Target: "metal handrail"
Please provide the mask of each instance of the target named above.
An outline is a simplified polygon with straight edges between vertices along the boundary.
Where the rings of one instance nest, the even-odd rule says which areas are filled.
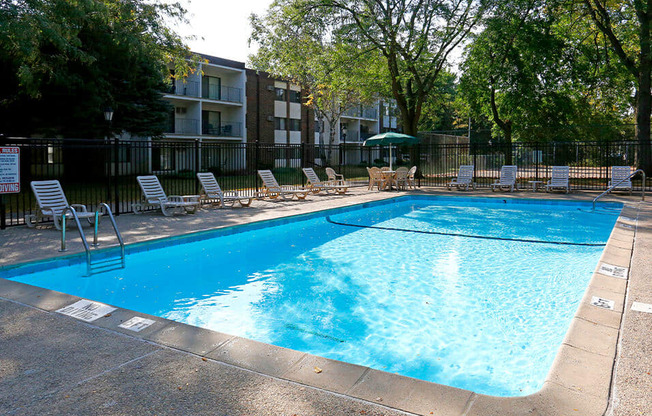
[[[113,215],[111,210],[108,204],[104,203],[100,203],[98,207],[95,212],[93,246],[95,247],[99,246],[98,239],[98,230],[99,218],[102,208],[105,208],[107,215],[109,218],[119,243],[121,252],[121,262],[123,269],[125,266],[125,248],[123,239],[119,231]]]
[[[614,189],[619,185],[624,182],[631,179],[634,176],[639,173],[643,174],[642,175],[642,201],[646,200],[645,199],[646,177],[645,173],[642,169],[638,169],[627,177],[621,180],[610,187],[605,191],[593,199],[593,210],[595,210],[595,204],[597,200],[608,193]]]
[[[78,216],[75,209],[70,206],[65,208],[62,212],[61,228],[61,245],[60,252],[64,252],[67,250],[65,245],[66,233],[66,225],[67,218],[66,213],[70,211],[75,221],[82,241],[85,249],[86,254],[87,270],[87,275],[90,276],[91,274],[91,258],[90,249],[85,236]]]

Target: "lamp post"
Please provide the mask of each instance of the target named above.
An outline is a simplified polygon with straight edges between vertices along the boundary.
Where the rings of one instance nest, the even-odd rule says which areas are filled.
[[[109,147],[111,144],[110,140],[111,132],[111,127],[113,115],[114,114],[113,110],[109,105],[103,110],[104,118],[108,125],[107,131],[107,135],[105,137],[105,141]],[[111,178],[112,174],[111,167],[111,153],[109,150],[108,154],[108,158],[106,160],[106,167],[107,189],[107,202],[109,202],[111,198]],[[114,209],[117,214],[118,209]],[[117,157],[117,153],[116,154],[115,157]],[[117,152],[117,148],[115,151]]]

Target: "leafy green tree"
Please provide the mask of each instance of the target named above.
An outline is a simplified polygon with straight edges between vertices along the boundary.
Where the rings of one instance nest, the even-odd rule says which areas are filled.
[[[277,78],[285,79],[300,85],[307,90],[309,97],[305,104],[314,109],[320,127],[319,138],[320,145],[324,144],[324,124],[329,123],[329,144],[334,144],[339,120],[346,111],[357,105],[371,103],[377,96],[379,81],[379,68],[377,60],[373,59],[355,44],[342,41],[331,21],[318,10],[314,9],[309,13],[303,8],[304,2],[300,0],[278,0],[271,5],[266,15],[261,17],[252,14],[251,21],[253,31],[250,41],[257,43],[259,47],[256,55],[250,57],[250,64],[253,68],[264,71]],[[330,145],[322,156],[326,160],[331,161],[331,148]],[[325,146],[320,146],[323,152]]]
[[[419,121],[427,98],[433,91],[439,77],[443,74],[449,63],[449,56],[464,40],[479,20],[485,8],[484,1],[464,0],[304,0],[306,10],[316,8],[330,16],[335,24],[340,25],[342,36],[371,50],[378,51],[384,58],[392,94],[401,113],[403,130],[408,134],[415,135],[418,130]]]
[[[176,74],[187,74],[193,67],[188,49],[180,38],[168,26],[165,19],[183,20],[185,10],[177,4],[169,5],[136,0],[22,0],[2,3],[0,7],[0,69],[4,81],[0,87],[0,132],[9,135],[56,135],[85,138],[102,137],[107,133],[102,110],[109,105],[115,110],[113,126],[115,132],[128,131],[137,135],[159,135],[165,130],[169,111],[168,105],[161,99],[169,74],[169,65],[176,66]]]
[[[635,82],[636,90],[636,136],[641,146],[641,152],[639,166],[645,170],[648,174],[652,174],[652,154],[650,134],[650,126],[652,106],[652,32],[652,3],[646,0],[626,1],[582,0],[583,11],[605,37],[619,61],[630,74]]]

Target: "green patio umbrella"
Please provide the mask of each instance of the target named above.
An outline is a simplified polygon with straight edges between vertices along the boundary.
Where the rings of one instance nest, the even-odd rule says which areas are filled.
[[[385,145],[389,146],[389,165],[391,171],[392,169],[392,145],[411,145],[419,143],[419,139],[415,137],[406,134],[391,132],[387,132],[372,136],[364,141],[363,146],[368,146]]]

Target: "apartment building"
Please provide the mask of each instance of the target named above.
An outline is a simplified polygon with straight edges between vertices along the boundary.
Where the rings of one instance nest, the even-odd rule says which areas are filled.
[[[185,79],[175,81],[171,90],[163,97],[174,106],[169,128],[162,140],[167,141],[193,140],[202,143],[258,143],[263,146],[272,144],[295,145],[312,145],[318,142],[319,134],[314,111],[303,104],[307,99],[306,93],[300,86],[274,78],[263,72],[246,68],[244,63],[201,54],[206,61],[201,64],[197,71]],[[380,101],[372,106],[358,106],[347,111],[342,117],[337,127],[335,145],[359,145],[367,138],[377,133],[396,129],[396,118],[391,111],[391,105]],[[166,146],[157,147],[155,141],[152,150],[152,171],[181,170],[189,163],[196,163],[191,156],[180,154],[174,147]],[[230,155],[221,150],[219,154],[213,154],[208,146],[202,146],[200,163],[203,168],[238,168],[230,165],[232,160],[247,160],[243,155]],[[263,155],[273,167],[298,167],[301,161],[300,146],[293,150],[286,151],[282,154]],[[313,149],[303,150],[307,152],[303,157],[309,157]],[[245,151],[243,146],[238,151],[234,145],[232,152]]]

